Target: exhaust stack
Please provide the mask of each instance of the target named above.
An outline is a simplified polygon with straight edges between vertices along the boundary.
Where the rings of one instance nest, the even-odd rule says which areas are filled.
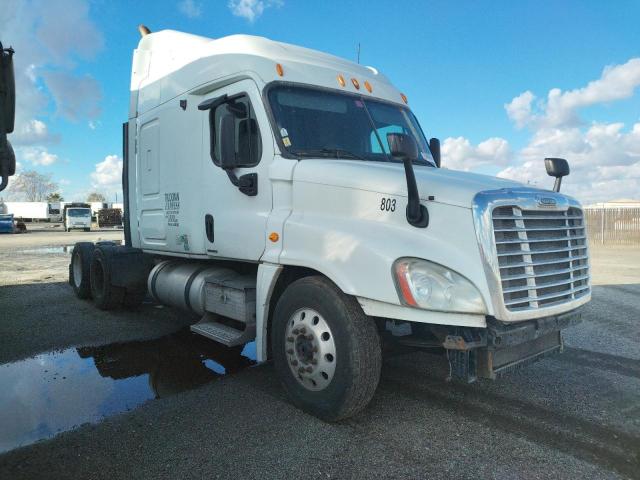
[[[142,24],[141,23],[138,27],[141,37],[143,37],[151,33],[150,29],[146,26]]]

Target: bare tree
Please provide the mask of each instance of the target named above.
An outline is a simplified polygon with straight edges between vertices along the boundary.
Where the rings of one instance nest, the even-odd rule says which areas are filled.
[[[102,193],[94,192],[89,194],[87,198],[87,202],[105,202],[105,197]]]
[[[11,187],[11,192],[24,195],[27,201],[38,202],[46,200],[48,196],[58,189],[57,183],[53,182],[51,178],[51,174],[42,174],[33,170],[22,172],[15,178]]]
[[[50,194],[47,196],[47,201],[52,203],[64,201],[64,199],[60,193],[59,192],[55,192]]]

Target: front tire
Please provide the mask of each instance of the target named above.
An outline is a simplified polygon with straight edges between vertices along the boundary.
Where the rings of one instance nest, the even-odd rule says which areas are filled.
[[[275,310],[272,331],[272,352],[277,373],[286,391],[296,406],[326,421],[338,421],[352,416],[364,408],[373,397],[379,381],[381,366],[381,346],[375,323],[366,316],[355,299],[342,293],[335,284],[322,276],[304,277],[292,283],[279,299]]]

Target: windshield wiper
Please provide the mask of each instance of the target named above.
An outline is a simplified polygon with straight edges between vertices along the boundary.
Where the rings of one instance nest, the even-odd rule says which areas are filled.
[[[297,155],[308,156],[320,156],[339,159],[342,158],[349,159],[366,160],[366,159],[354,153],[347,150],[336,148],[323,148],[319,149],[306,149],[302,151],[298,151],[292,152]]]

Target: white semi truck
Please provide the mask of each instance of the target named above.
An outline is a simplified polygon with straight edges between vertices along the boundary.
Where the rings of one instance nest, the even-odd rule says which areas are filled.
[[[62,212],[62,218],[63,226],[66,232],[76,229],[81,229],[86,232],[90,231],[92,222],[92,212],[90,204],[84,203],[65,203]]]
[[[255,341],[258,363],[272,359],[284,387],[295,405],[328,421],[346,418],[365,407],[375,392],[381,368],[381,337],[415,347],[446,349],[453,377],[468,381],[496,376],[563,348],[560,330],[580,321],[580,309],[591,297],[588,253],[583,214],[578,201],[559,193],[560,179],[570,171],[563,159],[546,159],[547,172],[557,178],[554,190],[535,189],[512,181],[440,168],[439,140],[427,140],[404,95],[378,70],[308,49],[251,36],[235,35],[215,40],[174,31],[151,33],[141,26],[142,39],[133,55],[129,120],[123,125],[125,245],[80,243],[75,246],[70,267],[70,283],[80,298],[91,298],[102,309],[137,306],[148,292],[156,301],[192,312],[199,320],[191,329],[229,347]]]

